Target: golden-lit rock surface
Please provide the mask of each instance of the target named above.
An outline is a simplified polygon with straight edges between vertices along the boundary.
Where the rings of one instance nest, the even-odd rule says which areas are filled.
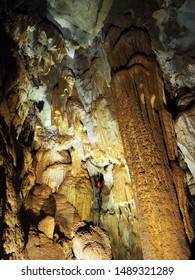
[[[54,194],[53,196],[56,209],[55,216],[55,222],[59,229],[59,231],[63,233],[65,237],[69,238],[70,239],[73,237],[74,233],[74,228],[77,223],[80,222],[80,218],[78,213],[74,206],[68,201],[67,201],[65,196],[61,194]]]
[[[103,197],[103,204],[108,210],[107,214],[103,214],[102,221],[103,225],[110,237],[113,245],[112,251],[113,249],[113,255],[118,259],[142,259],[143,257],[141,249],[141,244],[139,234],[139,223],[137,217],[137,211],[135,203],[134,194],[132,189],[132,185],[128,174],[124,171],[125,167],[121,166],[116,166],[113,170],[113,179],[115,183],[115,187],[111,191],[106,193]],[[114,215],[112,211],[112,210],[114,210]]]
[[[60,186],[59,190],[59,194],[64,194],[69,202],[73,205],[74,205],[78,212],[82,220],[90,221],[91,215],[91,206],[92,194],[91,196],[92,190],[91,186],[87,172],[86,171],[77,176],[72,176],[71,173],[67,174],[66,178],[62,184]]]
[[[175,156],[170,156],[175,149],[175,142],[172,142],[174,131],[171,131],[173,125],[166,118],[164,105],[162,102],[162,83],[159,76],[157,67],[151,59],[147,58],[148,54],[147,40],[143,40],[142,49],[144,53],[144,45],[146,42],[146,51],[145,55],[133,56],[128,64],[126,69],[116,72],[113,76],[111,86],[113,93],[113,97],[118,117],[118,121],[121,134],[123,141],[124,149],[131,177],[132,182],[135,188],[136,200],[140,230],[140,235],[142,246],[144,259],[189,259],[189,251],[187,247],[185,234],[180,215],[175,188],[180,188],[177,185],[178,181],[173,181],[174,173],[169,166],[168,155],[170,160],[175,159]],[[190,232],[187,228],[191,242],[194,236],[193,231],[189,222]],[[118,52],[121,54],[125,51],[119,46]],[[135,51],[138,44],[135,36]],[[125,40],[125,34],[120,38]],[[119,63],[123,64],[119,57]],[[166,144],[170,148],[166,150]]]
[[[87,224],[83,226],[78,228],[73,239],[73,250],[75,255],[78,260],[110,260],[112,255],[111,254],[111,246],[110,241],[108,236],[103,230],[98,227],[97,227],[93,225]]]
[[[48,210],[49,212],[54,213],[55,209],[52,206],[52,204],[54,204],[49,202],[51,201],[51,196],[52,190],[46,185],[36,185],[32,188],[31,189],[26,197],[25,202],[25,207],[27,210],[31,210],[35,215],[39,216],[41,215],[41,211],[44,211],[47,207],[48,205]],[[49,208],[52,208],[50,209],[50,212],[49,209]],[[50,206],[50,204],[51,204],[51,207]]]
[[[0,53],[0,173],[1,181],[0,200],[0,259],[71,259],[97,259],[101,260],[120,259],[190,259],[190,245],[194,239],[195,217],[195,204],[193,199],[194,173],[193,165],[194,159],[193,141],[194,137],[193,110],[193,93],[188,89],[173,88],[173,84],[163,80],[164,75],[161,71],[152,48],[155,38],[149,36],[146,25],[137,24],[130,26],[129,13],[125,10],[118,25],[115,13],[113,23],[109,24],[113,11],[101,31],[105,18],[111,7],[116,8],[116,1],[87,1],[91,4],[88,10],[83,1],[68,1],[59,14],[60,1],[52,0],[46,8],[41,1],[22,2],[12,6],[8,3],[4,12],[0,3],[1,36]],[[99,173],[103,174],[104,186],[101,192],[102,204],[102,211],[98,211],[98,196],[93,177]],[[176,102],[179,114],[175,116],[169,100]],[[78,11],[84,7],[81,14],[68,15],[68,11],[72,12],[73,7]],[[121,0],[121,10],[126,6],[125,2]],[[87,21],[82,19],[97,15]],[[70,24],[66,25],[69,18]]]
[[[39,231],[43,232],[47,237],[52,239],[53,237],[54,230],[55,224],[55,220],[54,218],[50,216],[47,216],[41,220],[38,225],[38,227]]]
[[[193,242],[194,234],[193,228],[192,227],[188,210],[188,206],[189,202],[188,202],[186,194],[189,191],[187,190],[188,186],[186,184],[186,178],[184,173],[180,166],[174,162],[171,163],[173,172],[173,177],[174,183],[176,187],[176,192],[179,203],[179,207],[182,214],[184,225],[185,231],[189,241],[192,242]]]
[[[65,253],[61,245],[60,244],[55,242],[51,239],[47,237],[43,234],[32,230],[33,231],[29,231],[28,242],[25,249],[26,258],[32,260],[65,260]]]

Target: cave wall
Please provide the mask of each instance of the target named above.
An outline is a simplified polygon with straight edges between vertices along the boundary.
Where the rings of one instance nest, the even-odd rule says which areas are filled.
[[[194,137],[193,111],[191,105],[194,101],[191,78],[179,86],[175,86],[175,80],[170,81],[156,50],[157,41],[156,30],[148,27],[145,19],[149,13],[151,23],[157,19],[152,14],[161,7],[160,1],[154,1],[147,6],[143,15],[143,22],[138,21],[137,14],[143,7],[129,1],[122,3],[119,10],[116,1],[98,1],[88,1],[89,6],[88,10],[82,0],[75,8],[69,0],[64,7],[61,1],[34,1],[30,4],[25,1],[5,2],[1,8],[1,35],[3,39],[0,48],[1,80],[1,100],[0,105],[1,127],[1,159],[0,172],[2,180],[0,196],[1,200],[1,258],[12,259],[178,259],[189,259],[190,253],[189,244],[193,242],[194,209],[193,202],[194,171],[193,167],[194,157],[192,144]],[[104,211],[98,212],[97,199],[93,184],[93,177],[98,171],[104,175],[105,185],[102,191],[102,201]],[[179,113],[174,118],[170,100],[174,101]],[[82,5],[89,20],[84,22],[80,12]],[[190,129],[190,138],[185,139],[185,131]],[[89,15],[96,12],[96,21]],[[162,52],[162,41],[157,51]],[[163,9],[170,11],[170,7],[165,5]]]
[[[122,144],[110,92],[110,67],[107,61],[107,55],[101,40],[97,39],[89,49],[73,47],[74,59],[70,53],[69,44],[63,38],[61,33],[52,23],[47,21],[43,22],[39,17],[26,16],[9,11],[9,15],[4,24],[6,31],[12,38],[16,47],[12,49],[12,55],[18,62],[16,69],[21,78],[16,77],[8,83],[8,88],[4,89],[2,99],[5,104],[2,108],[1,113],[4,119],[9,117],[9,124],[14,130],[14,140],[20,149],[19,157],[20,165],[17,170],[17,175],[19,180],[17,197],[20,202],[18,211],[21,215],[25,246],[21,247],[23,257],[33,259],[40,258],[73,258],[78,257],[78,241],[81,247],[82,240],[77,240],[77,228],[84,227],[83,221],[90,222],[105,229],[110,237],[110,241],[99,241],[99,234],[95,233],[94,239],[109,253],[103,257],[97,246],[97,252],[94,258],[110,258],[109,242],[112,244],[112,256],[117,259],[133,259],[142,258],[138,224],[133,192],[131,191],[129,174],[124,156]],[[100,214],[97,210],[97,199],[91,182],[93,177],[98,171],[104,175],[105,186],[102,192],[103,205],[105,212]],[[80,252],[78,258],[93,258],[91,249],[89,254]],[[50,250],[53,245],[52,253],[47,255],[47,241]],[[3,246],[5,257],[8,251]],[[92,226],[87,226],[90,233]],[[9,258],[16,258],[13,253]],[[7,232],[3,232],[4,240]],[[6,113],[5,106],[9,108]],[[78,230],[79,236],[82,231]]]

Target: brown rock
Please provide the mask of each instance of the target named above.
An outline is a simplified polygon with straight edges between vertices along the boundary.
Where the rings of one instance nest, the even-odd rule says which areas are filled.
[[[112,51],[109,52],[108,58],[112,68],[117,68],[121,66],[122,65],[124,66],[132,55],[137,52],[139,53],[143,53],[143,52],[150,56],[151,52],[151,49],[150,40],[146,33],[143,30],[132,27],[129,31],[121,36],[121,35],[117,38],[116,42],[113,47]],[[113,37],[112,39],[113,34],[116,35],[112,29],[112,31],[109,35],[109,32],[108,35],[107,40],[112,42],[109,44],[113,45],[112,44]],[[116,28],[116,33],[118,33],[118,28]]]
[[[112,79],[111,86],[113,93],[115,106],[118,118],[119,127],[124,146],[124,150],[132,182],[136,188],[135,195],[135,199],[138,216],[140,232],[140,236],[144,259],[188,259],[190,254],[185,235],[183,224],[180,215],[180,211],[176,194],[174,187],[173,176],[170,170],[169,163],[169,159],[174,159],[175,149],[174,141],[172,141],[174,133],[170,118],[163,119],[162,110],[166,111],[162,102],[162,82],[157,73],[156,64],[144,55],[138,57],[135,55],[128,64],[129,68],[117,72]],[[139,39],[134,36],[135,41],[131,47],[137,49],[140,44],[141,36]],[[143,42],[143,51],[148,54],[147,45],[145,51]],[[168,154],[165,143],[169,145],[169,149]],[[164,127],[165,123],[167,127]]]
[[[90,182],[88,177],[87,177],[85,173],[75,177],[70,173],[61,185],[59,189],[59,193],[64,194],[67,198],[67,199],[77,210],[82,220],[86,220],[88,221],[90,220],[91,196],[91,192],[92,190]],[[85,203],[82,202],[85,201]]]
[[[53,234],[55,226],[55,220],[54,218],[50,216],[47,216],[39,222],[38,229],[44,233],[47,237],[52,239],[53,238]]]
[[[73,250],[75,255],[78,260],[110,260],[112,256],[111,255],[111,246],[109,238],[105,231],[96,226],[94,226],[90,224],[86,224],[85,226],[79,228],[75,234],[75,236],[72,241],[73,243]]]
[[[70,241],[60,240],[60,243],[63,248],[64,252],[65,252],[65,256],[66,260],[71,260],[75,259],[74,254],[73,256],[72,245],[72,241]]]
[[[56,243],[52,240],[44,235],[45,234],[34,232],[36,231],[30,231],[28,237],[28,242],[25,249],[26,257],[31,260],[64,260],[65,258],[65,254],[63,249],[61,245],[57,243]]]
[[[50,196],[52,191],[50,190],[52,189],[45,185],[35,185],[30,191],[26,198],[25,202],[25,206],[26,210],[32,210],[32,211],[34,214],[39,216],[41,213],[41,211],[49,212],[51,213],[55,211],[55,209],[51,209],[49,211],[49,208],[51,208],[52,203],[51,202]]]
[[[60,231],[67,237],[71,239],[73,237],[74,233],[74,227],[80,220],[79,214],[78,213],[74,206],[69,202],[67,200],[65,196],[61,194],[54,194],[53,196],[55,200],[56,209],[55,220],[56,225],[58,225]]]

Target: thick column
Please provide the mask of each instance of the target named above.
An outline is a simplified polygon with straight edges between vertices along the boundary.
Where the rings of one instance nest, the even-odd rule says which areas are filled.
[[[113,76],[111,86],[120,130],[123,142],[126,158],[129,168],[132,181],[135,187],[136,203],[140,228],[140,235],[142,244],[144,259],[189,259],[189,254],[184,227],[180,214],[178,202],[176,195],[172,171],[169,162],[167,149],[165,143],[166,139],[163,133],[162,124],[163,105],[160,99],[161,94],[160,90],[162,82],[156,72],[156,64],[144,56],[139,55],[132,58],[126,69],[116,72]]]

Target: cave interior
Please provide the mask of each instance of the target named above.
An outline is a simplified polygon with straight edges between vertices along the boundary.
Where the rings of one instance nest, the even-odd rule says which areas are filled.
[[[68,0],[2,0],[0,4],[0,195],[0,259],[11,260],[168,260],[184,260],[195,259],[195,87],[195,17],[195,2],[191,0],[139,0],[82,0],[78,1]]]

